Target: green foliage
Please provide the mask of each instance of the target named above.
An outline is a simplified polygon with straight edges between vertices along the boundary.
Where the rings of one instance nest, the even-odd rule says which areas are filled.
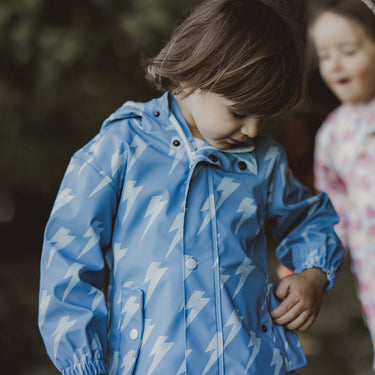
[[[9,188],[23,188],[43,193],[48,198],[55,196],[57,187],[72,153],[97,133],[103,120],[127,99],[144,100],[156,94],[145,81],[140,63],[141,57],[154,55],[166,41],[179,20],[197,4],[199,0],[63,0],[1,0],[0,5],[0,161],[1,183]]]

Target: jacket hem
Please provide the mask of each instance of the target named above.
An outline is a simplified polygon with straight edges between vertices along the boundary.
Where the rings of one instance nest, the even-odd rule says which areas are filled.
[[[107,374],[107,370],[105,362],[102,360],[96,360],[94,361],[93,361],[82,363],[69,367],[68,367],[63,370],[62,371],[62,375],[94,375]]]

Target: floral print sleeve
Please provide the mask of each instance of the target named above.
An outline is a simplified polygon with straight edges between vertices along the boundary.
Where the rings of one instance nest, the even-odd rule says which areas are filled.
[[[316,140],[314,160],[314,178],[315,188],[320,192],[326,192],[329,196],[335,208],[339,215],[340,221],[334,228],[345,246],[347,246],[347,235],[346,235],[348,226],[347,211],[348,206],[346,186],[344,181],[335,168],[332,156],[337,145],[337,138],[331,130],[330,123],[335,120],[335,115],[331,115],[322,126],[317,135]]]

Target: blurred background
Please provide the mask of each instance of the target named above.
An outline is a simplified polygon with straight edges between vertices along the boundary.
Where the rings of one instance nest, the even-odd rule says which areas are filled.
[[[58,374],[47,357],[37,327],[37,309],[39,274],[39,261],[44,228],[62,177],[71,155],[97,133],[103,120],[126,100],[147,100],[158,94],[146,83],[140,63],[142,57],[155,55],[168,38],[172,29],[200,1],[196,0],[63,0],[0,0],[0,237],[1,241],[0,282],[0,372],[15,375],[54,375]],[[313,328],[300,336],[309,361],[308,367],[297,372],[301,375],[371,374],[372,351],[369,336],[362,320],[349,267],[350,260],[346,258],[335,289],[326,294],[321,315]],[[278,140],[286,149],[291,167],[295,175],[312,190],[312,160],[315,134],[322,120],[338,103],[321,81],[315,67],[311,66],[308,72],[308,94],[306,99],[289,118],[268,120],[264,131]],[[292,16],[300,35],[304,36],[304,0],[285,0],[292,10]],[[278,263],[273,254],[274,244],[270,242],[270,268],[274,278]]]

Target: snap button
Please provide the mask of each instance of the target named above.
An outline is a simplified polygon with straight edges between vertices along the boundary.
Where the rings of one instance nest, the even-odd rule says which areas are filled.
[[[154,114],[155,117],[159,117],[160,116],[160,112],[159,111],[155,111]]]
[[[179,144],[181,144],[179,140],[174,140],[173,143],[174,146],[177,147],[181,145]]]
[[[211,161],[216,163],[218,160],[217,156],[214,154],[210,154],[208,157]]]
[[[262,327],[261,328],[264,333],[265,333],[269,330],[268,329],[266,325],[262,325]]]
[[[187,269],[192,270],[196,269],[197,267],[197,262],[194,258],[190,258],[186,260],[185,264]]]
[[[241,171],[242,170],[246,170],[247,168],[247,166],[245,162],[241,161],[238,163],[238,166]]]
[[[138,331],[137,329],[133,329],[129,332],[131,333],[129,334],[131,339],[134,340],[136,340],[138,337]]]

